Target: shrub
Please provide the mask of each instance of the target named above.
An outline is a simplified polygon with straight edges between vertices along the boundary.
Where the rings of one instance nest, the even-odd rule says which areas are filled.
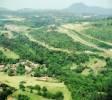
[[[23,91],[25,91],[25,87],[21,82],[19,85],[19,89]]]
[[[17,65],[16,72],[18,75],[24,75],[25,73],[25,66],[21,64],[18,66]]]
[[[30,100],[30,98],[28,96],[19,94],[17,100]]]
[[[12,69],[8,69],[8,71],[7,72],[9,76],[14,76],[14,70]]]

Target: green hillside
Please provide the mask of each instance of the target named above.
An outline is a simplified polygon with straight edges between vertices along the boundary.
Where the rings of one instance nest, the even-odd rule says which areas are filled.
[[[0,17],[0,84],[4,84],[8,87],[13,87],[15,91],[10,91],[9,95],[4,89],[0,90],[0,100],[6,100],[10,100],[10,98],[17,100],[20,100],[17,98],[27,98],[23,100],[85,100],[111,100],[112,96],[112,84],[111,86],[112,78],[111,80],[112,72],[111,68],[112,66],[112,18],[100,18],[82,19],[75,16],[68,16],[66,15],[60,16],[56,13],[52,13],[45,16],[45,15],[40,14],[40,17],[36,17],[35,15],[28,15],[17,13],[16,12],[14,16],[13,13],[11,19],[5,16]]]

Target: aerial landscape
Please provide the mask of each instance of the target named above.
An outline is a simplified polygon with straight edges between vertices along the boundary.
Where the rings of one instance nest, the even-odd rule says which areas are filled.
[[[90,0],[79,0],[80,2],[74,0],[69,4],[65,4],[68,6],[61,7],[65,3],[57,1],[57,5],[54,1],[55,6],[52,7],[42,0],[46,5],[44,3],[44,9],[38,8],[41,3],[39,5],[39,0],[29,0],[30,2],[25,1],[26,5],[25,7],[24,2],[17,0],[11,2],[11,0],[1,0],[0,3],[0,100],[112,100],[112,7],[110,6],[112,3],[110,0],[104,0],[105,2],[101,0],[94,0],[94,2]],[[50,2],[52,0],[45,0]],[[96,3],[95,1],[100,1]],[[100,4],[99,6],[96,4]],[[31,2],[36,1],[33,3]]]

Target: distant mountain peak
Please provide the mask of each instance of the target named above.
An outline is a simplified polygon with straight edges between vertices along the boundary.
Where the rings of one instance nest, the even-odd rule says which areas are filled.
[[[84,7],[88,5],[85,4],[80,2],[79,3],[75,3],[70,6],[82,6],[80,7],[84,6]]]
[[[66,7],[66,11],[67,11],[77,14],[94,14],[97,15],[95,14],[100,15],[112,15],[112,9],[108,9],[94,6],[89,6],[83,3],[75,3],[73,4],[67,8]]]

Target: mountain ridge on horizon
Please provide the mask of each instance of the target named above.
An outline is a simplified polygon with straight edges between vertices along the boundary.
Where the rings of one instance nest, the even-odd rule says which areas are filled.
[[[75,3],[73,4],[67,8],[66,7],[66,11],[73,12],[77,14],[95,14],[108,15],[112,15],[112,8],[106,8],[95,6],[89,6],[83,3]]]
[[[106,8],[95,6],[89,6],[83,3],[73,3],[73,4],[69,6],[66,8],[58,10],[59,9],[38,9],[28,8],[24,8],[16,10],[11,10],[7,8],[0,7],[0,11],[3,11],[1,12],[6,11],[11,11],[14,12],[12,11],[17,12],[29,12],[44,11],[59,11],[70,12],[76,14],[91,14],[106,15],[112,15],[112,8]]]

